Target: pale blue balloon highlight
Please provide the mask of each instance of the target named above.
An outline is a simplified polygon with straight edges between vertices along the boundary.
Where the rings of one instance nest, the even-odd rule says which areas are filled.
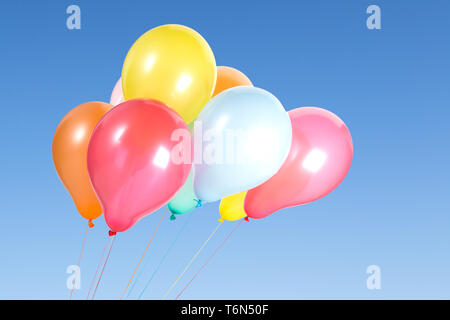
[[[269,92],[259,88],[243,86],[229,89],[216,96],[207,104],[199,115],[194,126],[195,169],[194,186],[194,191],[200,200],[209,202],[216,201],[226,196],[247,190],[261,184],[277,172],[286,158],[290,148],[292,136],[291,122],[284,108],[278,99]],[[197,153],[201,148],[201,155]]]

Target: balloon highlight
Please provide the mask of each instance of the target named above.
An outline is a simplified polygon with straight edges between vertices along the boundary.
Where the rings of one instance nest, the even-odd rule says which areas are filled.
[[[289,155],[280,170],[267,181],[253,189],[249,190],[245,199],[244,208],[250,218],[258,219],[263,218],[280,209],[312,202],[326,195],[336,188],[343,180],[350,168],[353,155],[353,147],[351,135],[344,122],[334,114],[324,109],[313,107],[296,108],[288,112],[293,127],[293,140]]]
[[[241,86],[226,90],[210,100],[200,114],[194,126],[194,140],[200,135],[205,141],[196,152],[200,151],[201,159],[196,159],[194,181],[194,191],[200,200],[210,202],[216,201],[229,195],[245,191],[258,185],[265,181],[278,171],[286,158],[291,144],[292,132],[290,120],[282,105],[277,98],[270,93],[260,88]]]
[[[172,133],[178,129],[188,130],[186,125],[178,114],[159,101],[144,99],[128,100],[117,106],[107,113],[99,122],[93,133],[89,144],[87,156],[88,170],[93,187],[102,205],[106,222],[113,232],[122,232],[128,229],[144,216],[158,209],[170,200],[181,187],[187,178],[191,167],[191,163],[177,163],[171,159],[171,151],[176,147],[183,153],[192,151],[180,149],[177,142],[171,139]]]
[[[173,109],[188,123],[195,119],[201,110],[210,98],[215,86],[216,76],[216,67],[214,55],[208,44],[202,36],[192,29],[181,25],[164,25],[150,30],[139,38],[130,49],[125,59],[122,71],[122,86],[125,100],[140,98],[149,98],[158,100],[163,102]]]

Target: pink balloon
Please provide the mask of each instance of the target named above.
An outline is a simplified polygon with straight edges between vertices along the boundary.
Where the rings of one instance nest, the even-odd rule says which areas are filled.
[[[115,106],[125,101],[123,96],[122,85],[122,81],[120,77],[119,79],[115,85],[111,95],[110,102],[111,105]]]
[[[88,147],[87,162],[89,175],[92,185],[101,204],[106,222],[113,232],[121,232],[128,229],[144,216],[156,210],[169,201],[182,186],[187,179],[191,166],[191,161],[173,161],[172,151],[177,150],[178,154],[188,152],[189,158],[193,153],[171,137],[174,130],[181,129],[189,133],[187,126],[177,113],[159,101],[144,99],[128,100],[107,112],[99,122],[93,132]]]
[[[244,209],[249,217],[257,219],[263,218],[280,209],[303,204],[314,201],[328,194],[340,184],[346,175],[351,165],[353,154],[353,147],[351,135],[344,122],[334,114],[324,109],[313,107],[296,108],[288,112],[291,120],[293,133],[291,149],[288,156],[280,170],[266,182],[248,191],[245,200]]]

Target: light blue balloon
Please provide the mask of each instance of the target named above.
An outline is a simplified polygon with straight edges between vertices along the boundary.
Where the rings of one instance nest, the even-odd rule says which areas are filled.
[[[248,190],[266,181],[278,171],[284,162],[289,152],[292,138],[292,130],[290,118],[279,100],[269,92],[259,88],[242,86],[229,89],[214,97],[203,109],[194,124],[194,162],[195,166],[194,191],[200,200],[209,202],[216,201],[226,196]]]

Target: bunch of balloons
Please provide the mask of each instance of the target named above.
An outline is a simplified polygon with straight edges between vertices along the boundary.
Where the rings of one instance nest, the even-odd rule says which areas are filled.
[[[221,219],[236,220],[246,217],[261,219],[282,208],[304,204],[321,198],[338,186],[349,170],[353,153],[352,139],[344,122],[334,114],[323,109],[311,107],[298,108],[287,112],[277,98],[267,91],[253,86],[251,81],[241,71],[228,67],[217,67],[212,50],[202,36],[188,27],[179,25],[163,25],[148,31],[133,44],[124,61],[121,78],[114,87],[109,104],[101,102],[86,102],[68,113],[59,124],[53,140],[53,159],[58,174],[71,195],[79,212],[90,224],[103,213],[107,224],[113,233],[127,230],[143,217],[167,204],[173,218],[177,215],[186,213],[207,202],[222,200],[220,204]]]

